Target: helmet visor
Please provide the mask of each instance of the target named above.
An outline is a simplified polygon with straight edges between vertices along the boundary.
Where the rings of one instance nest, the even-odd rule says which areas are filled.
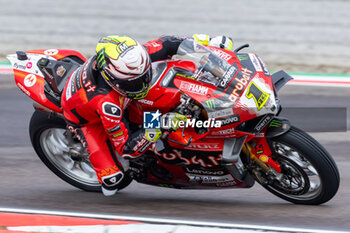
[[[115,79],[108,69],[105,69],[104,72],[113,86],[114,87],[128,94],[137,94],[146,91],[148,88],[152,78],[152,72],[151,65],[149,65],[147,69],[141,74],[129,79]]]

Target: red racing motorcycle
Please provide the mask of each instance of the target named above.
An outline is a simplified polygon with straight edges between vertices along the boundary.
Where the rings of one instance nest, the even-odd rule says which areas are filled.
[[[156,142],[138,158],[129,160],[116,154],[126,169],[126,174],[118,189],[123,189],[134,180],[141,183],[170,188],[192,189],[197,188],[248,188],[253,186],[256,181],[272,193],[288,201],[299,204],[321,204],[330,200],[337,192],[340,180],[336,164],[327,151],[314,139],[306,133],[290,124],[287,119],[278,117],[281,107],[277,94],[278,90],[292,78],[284,70],[271,75],[260,57],[256,54],[239,52],[246,44],[232,52],[214,47],[200,45],[191,40],[185,40],[172,60],[156,62],[152,64],[153,76],[149,95],[144,99],[132,102],[128,109],[128,122],[131,127],[151,127],[153,122],[144,123],[145,114],[177,112],[189,117],[188,122],[174,132],[166,132],[164,137]],[[87,60],[79,53],[71,50],[52,49],[21,52],[7,56],[13,67],[16,85],[34,101],[35,111],[30,122],[30,136],[33,147],[40,158],[49,169],[62,179],[74,186],[87,191],[101,191],[100,185],[88,157],[80,142],[66,127],[61,108],[60,99],[64,87],[74,71]]]

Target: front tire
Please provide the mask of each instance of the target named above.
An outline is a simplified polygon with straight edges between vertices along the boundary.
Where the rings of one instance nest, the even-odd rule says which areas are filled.
[[[281,167],[283,176],[280,180],[273,180],[263,177],[268,182],[261,182],[262,179],[257,179],[267,190],[283,199],[293,203],[300,204],[316,205],[324,203],[334,197],[339,187],[340,179],[338,170],[334,161],[328,152],[314,139],[302,130],[292,126],[290,130],[284,134],[277,137],[271,138],[270,144],[273,155],[273,159],[279,163]]]
[[[63,180],[72,185],[82,190],[96,192],[101,192],[101,184],[98,182],[96,174],[88,158],[88,155],[83,148],[80,142],[74,138],[74,135],[67,130],[65,121],[63,119],[37,111],[35,111],[32,116],[29,128],[31,141],[34,149],[41,160],[50,170]],[[118,190],[121,190],[130,184],[132,180],[128,174],[125,174],[124,179],[119,184]]]

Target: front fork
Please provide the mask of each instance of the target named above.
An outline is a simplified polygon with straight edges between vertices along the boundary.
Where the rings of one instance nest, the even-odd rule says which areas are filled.
[[[226,139],[223,146],[223,155],[222,157],[223,163],[230,172],[234,176],[239,180],[247,183],[252,184],[250,180],[246,180],[248,176],[244,164],[241,159],[241,152],[247,156],[247,158],[263,170],[265,174],[273,176],[275,179],[280,180],[283,178],[282,170],[278,162],[275,161],[272,157],[273,154],[270,148],[270,145],[268,141],[268,138],[276,137],[285,133],[290,129],[290,124],[287,119],[275,117],[259,134],[263,136],[259,137],[255,137],[247,142],[246,142],[248,135],[242,137]]]
[[[270,147],[265,137],[261,138],[257,138],[245,144],[242,149],[242,152],[250,158],[250,160],[254,162],[262,168],[265,172],[269,172],[271,167],[274,170],[280,174],[281,170],[279,163],[273,160],[272,155],[272,151],[271,153]]]
[[[275,117],[264,129],[262,132],[264,136],[262,137],[256,137],[250,141],[244,144],[242,148],[242,152],[254,163],[260,167],[261,167],[263,171],[267,174],[273,175],[277,180],[281,180],[283,176],[281,167],[279,163],[274,160],[272,156],[273,154],[271,150],[272,145],[268,141],[269,138],[276,137],[285,133],[289,130],[291,126],[289,121],[284,118]]]

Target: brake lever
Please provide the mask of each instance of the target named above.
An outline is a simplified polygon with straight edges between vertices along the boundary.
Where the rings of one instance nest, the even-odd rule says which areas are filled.
[[[168,138],[168,137],[170,133],[169,131],[165,131],[162,136],[161,138],[164,140],[167,140],[174,143],[185,146],[189,146],[191,143],[193,139],[193,136],[190,137],[187,144],[182,143]]]
[[[241,49],[249,47],[249,44],[244,44],[240,46],[234,50],[234,53],[236,53],[240,51]]]
[[[193,137],[192,135],[190,138],[191,139],[189,139],[187,144],[182,143],[171,139],[169,138],[167,138],[168,141],[181,145],[185,146],[189,146],[191,144]]]

